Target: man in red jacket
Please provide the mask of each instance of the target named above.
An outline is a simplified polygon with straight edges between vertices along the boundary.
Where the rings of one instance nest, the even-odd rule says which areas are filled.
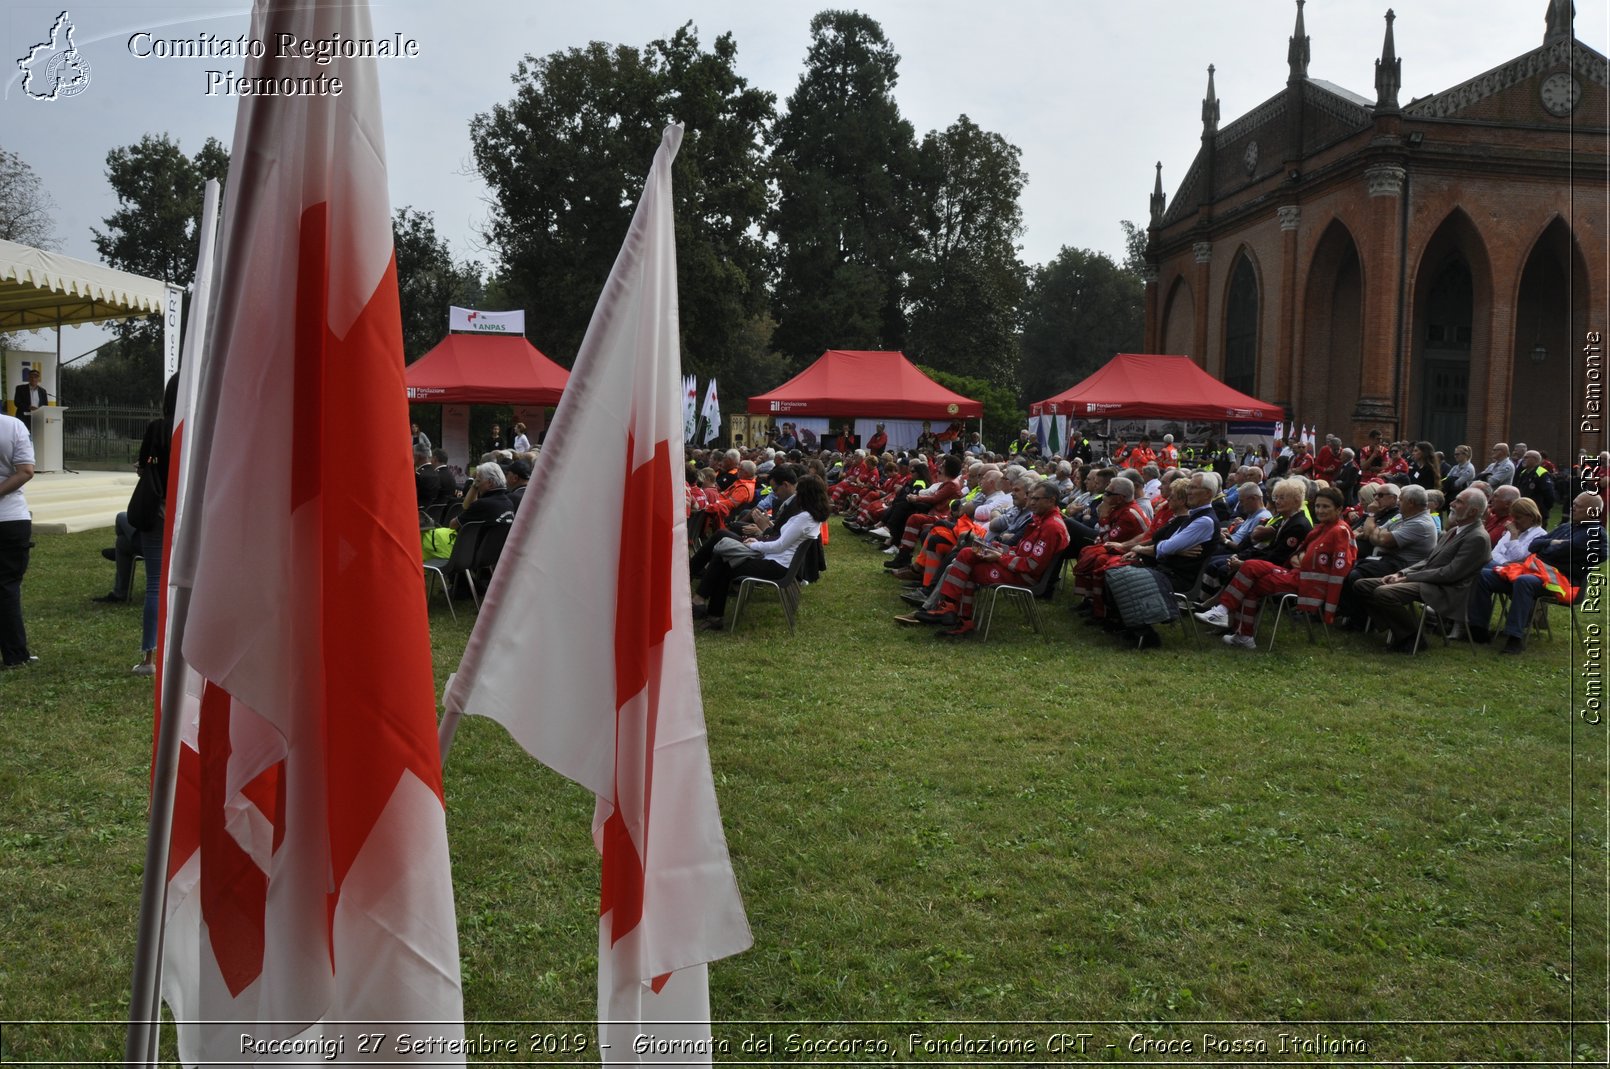
[[[1010,547],[967,547],[959,551],[944,573],[940,590],[942,602],[936,612],[917,611],[901,622],[939,623],[948,621],[954,613],[955,625],[939,634],[946,638],[965,638],[974,631],[973,616],[974,593],[979,586],[1000,585],[1036,586],[1048,568],[1056,568],[1068,544],[1068,532],[1058,508],[1058,491],[1054,480],[1042,480],[1028,493],[1028,503],[1034,515],[1019,539]]]

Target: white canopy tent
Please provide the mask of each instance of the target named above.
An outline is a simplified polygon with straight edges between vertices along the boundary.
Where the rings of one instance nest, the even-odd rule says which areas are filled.
[[[182,289],[153,279],[0,239],[0,332],[56,328],[55,365],[47,367],[44,384],[59,406],[57,374],[62,360],[62,327],[162,314],[164,325],[164,379],[178,367],[179,318],[182,306]],[[60,414],[52,408],[46,418],[52,429],[42,435],[36,428],[36,451],[43,471],[61,467]],[[0,400],[9,399],[12,383],[7,381]]]
[[[0,332],[109,321],[160,313],[166,308],[168,286],[160,281],[0,239]]]

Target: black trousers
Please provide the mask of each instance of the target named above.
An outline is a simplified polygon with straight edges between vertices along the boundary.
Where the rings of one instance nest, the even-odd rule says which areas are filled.
[[[28,567],[31,547],[31,520],[0,521],[0,664],[13,665],[26,663],[30,656],[22,613],[21,594],[22,581]]]
[[[724,557],[716,556],[710,560],[699,586],[699,594],[706,599],[707,613],[710,618],[720,618],[724,613],[725,603],[731,583],[739,578],[747,576],[776,580],[783,578],[787,573],[787,567],[770,560],[762,558],[741,561],[735,564]],[[809,544],[801,544],[795,552],[806,552]]]
[[[1359,581],[1368,578],[1381,578],[1397,570],[1395,566],[1381,558],[1369,557],[1357,562],[1344,580],[1343,589],[1339,602],[1336,615],[1354,620],[1361,620],[1365,613],[1367,607],[1356,588]]]

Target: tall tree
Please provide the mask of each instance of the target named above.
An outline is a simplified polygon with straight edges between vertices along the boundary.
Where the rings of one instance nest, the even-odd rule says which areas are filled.
[[[980,377],[1007,387],[1016,384],[1018,365],[1018,307],[1026,288],[1026,274],[1018,256],[1017,239],[1024,233],[1019,199],[1028,176],[1020,168],[1021,151],[997,134],[982,130],[964,114],[944,132],[931,132],[924,138],[919,156],[920,242],[913,258],[909,284],[910,315],[909,348],[926,363],[951,372]]]
[[[1145,255],[1149,240],[1148,230],[1129,220],[1121,220],[1120,226],[1125,236],[1125,258],[1121,266],[1125,269],[1137,275],[1143,275],[1146,264]]]
[[[1023,311],[1021,380],[1025,401],[1032,403],[1062,390],[1089,375],[1117,353],[1139,349],[1143,336],[1144,294],[1142,279],[1097,251],[1064,247],[1050,263],[1034,269]]]
[[[764,248],[757,232],[769,202],[762,161],[762,131],[774,113],[774,96],[750,86],[735,70],[736,43],[725,34],[707,52],[691,23],[642,49],[597,43],[522,61],[516,70],[514,99],[474,118],[471,125],[476,163],[496,199],[485,239],[499,253],[503,283],[527,308],[528,332],[542,349],[564,364],[572,361],[640,194],[645,173],[666,123],[682,121],[686,132],[674,166],[682,344],[688,370],[711,374],[740,362],[749,350],[737,339],[766,305]]]
[[[448,245],[437,235],[432,214],[405,206],[396,210],[393,217],[393,231],[403,330],[405,360],[411,364],[440,341],[447,329],[448,310],[451,305],[472,306],[481,303],[483,289],[481,265],[468,261],[455,263]]]
[[[772,167],[779,198],[768,227],[776,237],[773,306],[778,325],[773,345],[800,364],[828,348],[901,348],[906,341],[905,282],[917,228],[912,204],[917,155],[913,127],[903,119],[893,95],[899,58],[877,22],[857,12],[824,11],[813,18],[805,71],[772,132]]]
[[[107,230],[91,230],[98,254],[112,267],[183,286],[191,283],[199,250],[200,222],[205,182],[214,178],[224,184],[229,166],[229,152],[216,138],[209,138],[192,158],[166,135],[147,135],[136,144],[112,150],[107,157],[107,179],[118,199],[119,208],[103,220]],[[160,396],[161,321],[148,318],[115,324],[120,343],[117,354],[131,383],[119,393]],[[113,353],[103,353],[99,360],[114,360]]]
[[[102,258],[113,267],[185,286],[192,280],[199,244],[199,227],[205,181],[212,178],[224,183],[228,171],[229,153],[216,138],[209,138],[193,158],[185,155],[179,146],[166,135],[147,135],[136,144],[112,150],[107,157],[107,179],[118,199],[119,209],[103,220],[107,231],[92,230],[94,243]]]
[[[56,207],[33,168],[18,154],[0,148],[0,239],[48,250],[56,247],[57,241],[53,212]]]

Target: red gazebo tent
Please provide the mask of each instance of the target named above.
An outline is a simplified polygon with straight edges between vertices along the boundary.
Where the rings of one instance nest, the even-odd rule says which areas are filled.
[[[1031,415],[1061,415],[1079,419],[1131,417],[1207,421],[1283,421],[1283,409],[1233,389],[1208,374],[1189,357],[1176,355],[1117,354],[1109,363],[1066,391],[1031,405]]]
[[[531,345],[523,336],[495,334],[451,333],[418,361],[404,369],[408,400],[417,403],[458,404],[515,404],[557,406],[570,374]]]
[[[770,392],[748,398],[747,409],[751,414],[773,414],[781,418],[790,416],[949,420],[983,417],[982,403],[946,389],[922,373],[901,352],[830,350],[800,374]]]

